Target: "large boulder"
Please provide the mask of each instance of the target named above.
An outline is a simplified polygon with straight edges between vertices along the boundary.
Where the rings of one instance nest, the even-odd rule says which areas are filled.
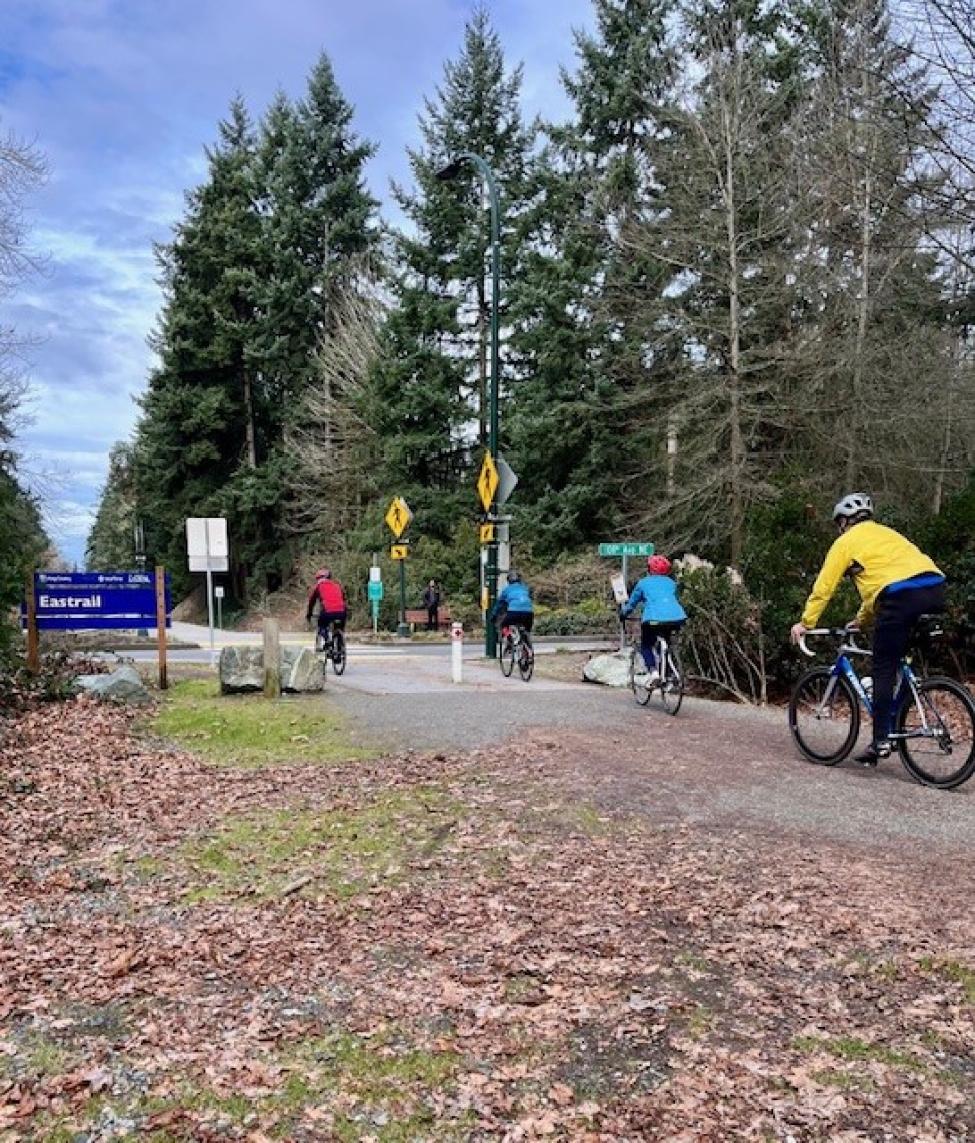
[[[627,649],[610,654],[602,654],[591,657],[585,664],[583,668],[583,680],[611,686],[626,687],[630,685],[629,676],[630,662],[632,651]]]
[[[321,662],[309,647],[294,648],[286,647],[282,649],[282,690],[292,693],[314,693],[324,690],[324,673]]]
[[[143,703],[149,700],[149,693],[136,669],[132,666],[124,665],[109,673],[78,676],[75,681],[77,687],[82,691],[110,701]]]
[[[263,656],[261,648],[247,645],[227,645],[221,649],[219,661],[219,674],[221,693],[240,693],[263,690],[264,683],[263,668]]]
[[[222,648],[219,661],[219,673],[221,694],[242,693],[262,691],[264,686],[263,651],[261,647],[245,645],[229,645]],[[324,690],[324,681],[321,663],[309,647],[296,648],[286,646],[281,648],[281,685],[283,691],[291,693],[314,693]]]

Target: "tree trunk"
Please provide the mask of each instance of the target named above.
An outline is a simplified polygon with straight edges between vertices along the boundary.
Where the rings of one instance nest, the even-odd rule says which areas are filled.
[[[247,462],[251,469],[257,469],[255,421],[253,402],[252,382],[249,371],[245,367],[242,376],[245,419],[245,442]]]
[[[731,122],[729,110],[725,107],[725,200],[728,261],[729,312],[728,316],[729,356],[727,381],[729,404],[730,492],[730,557],[733,568],[740,566],[743,547],[744,515],[744,471],[745,451],[742,414],[740,332],[740,296],[734,158],[737,133],[737,108],[735,123]]]

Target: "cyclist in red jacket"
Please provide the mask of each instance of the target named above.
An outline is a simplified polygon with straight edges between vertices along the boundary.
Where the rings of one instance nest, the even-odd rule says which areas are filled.
[[[319,604],[318,631],[320,639],[327,644],[330,640],[330,630],[333,620],[344,630],[347,614],[347,608],[343,590],[340,584],[332,578],[330,568],[321,568],[316,574],[316,582],[309,593],[306,616],[306,622],[310,622],[316,602]]]

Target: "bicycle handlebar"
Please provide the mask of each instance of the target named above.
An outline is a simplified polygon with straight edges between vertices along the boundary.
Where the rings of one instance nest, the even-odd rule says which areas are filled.
[[[803,654],[809,657],[815,657],[815,652],[808,648],[805,639],[810,636],[827,636],[844,640],[854,639],[860,634],[859,630],[842,627],[824,628],[811,629],[805,632],[798,641],[798,645]],[[851,650],[865,650],[853,643],[849,646]]]

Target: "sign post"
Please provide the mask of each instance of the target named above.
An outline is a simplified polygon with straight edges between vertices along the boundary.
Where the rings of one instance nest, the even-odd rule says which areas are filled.
[[[373,630],[375,635],[378,631],[379,606],[384,596],[384,590],[381,578],[381,570],[376,562],[370,568],[370,577],[367,587],[372,616]]]
[[[633,556],[648,557],[654,553],[654,544],[649,542],[601,542],[598,547],[599,557],[616,557],[621,559],[622,567],[621,574],[610,577],[616,603],[622,605],[628,597],[628,557]],[[620,620],[620,642],[622,648],[625,638],[624,622]]]
[[[27,664],[29,672],[36,674],[39,670],[40,665],[39,654],[39,636],[37,618],[34,575],[30,574],[27,578],[26,593],[27,647]]]
[[[497,597],[498,565],[498,546],[497,539],[492,533],[492,538],[487,542],[486,551],[485,577],[486,597],[484,610],[485,636],[485,657],[490,658],[496,657],[497,649],[497,641],[494,623],[490,616],[490,611]],[[490,515],[500,479],[497,467],[489,449],[485,453],[476,483],[477,493],[485,512]]]
[[[156,620],[158,656],[158,676],[160,690],[168,689],[167,650],[166,625],[167,621],[165,573],[163,566],[156,566],[155,573]]]
[[[227,522],[225,518],[187,518],[186,523],[188,561],[190,572],[204,571],[206,575],[207,608],[210,643],[211,661],[214,653],[213,584],[212,575],[214,571],[226,573],[229,569],[229,548],[227,534]]]
[[[390,558],[400,563],[400,618],[397,628],[397,636],[407,637],[410,633],[406,620],[406,590],[405,563],[409,553],[409,545],[408,540],[391,545]],[[395,496],[391,502],[384,518],[395,539],[399,541],[412,520],[413,514],[403,497]]]

